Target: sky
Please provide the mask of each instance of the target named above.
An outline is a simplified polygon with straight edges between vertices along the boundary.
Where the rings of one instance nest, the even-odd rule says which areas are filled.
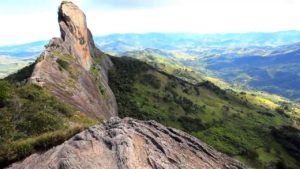
[[[228,33],[259,32],[270,32],[292,30],[300,30],[300,0],[72,0],[86,13],[88,26],[94,35],[103,35],[117,33],[135,33],[158,32],[184,32],[205,34],[208,33]],[[8,0],[4,1],[0,1],[0,19],[1,23],[0,30],[0,45],[6,45],[23,43],[41,40],[47,40],[60,35],[57,20],[57,9],[61,0]]]

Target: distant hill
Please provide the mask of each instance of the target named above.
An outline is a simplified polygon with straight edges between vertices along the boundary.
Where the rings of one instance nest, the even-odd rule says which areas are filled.
[[[261,47],[265,48],[291,44],[299,42],[300,36],[300,31],[284,31],[286,32],[263,33],[248,33],[214,34],[202,34],[180,33],[158,33],[136,34],[116,34],[105,36],[98,36],[94,39],[99,47],[106,52],[111,53],[109,52],[117,53],[129,51],[133,49],[137,50],[141,49],[150,48],[165,50],[177,50],[184,51],[212,48],[210,49],[217,48],[241,48],[254,47],[258,48]]]
[[[299,70],[291,67],[281,67],[282,64],[291,65],[298,63],[297,44],[300,33],[295,31],[272,33],[225,34],[206,35],[186,34],[161,34],[157,33],[143,34],[112,35],[96,38],[96,42],[104,51],[127,57],[114,57],[104,53],[97,49],[92,37],[85,24],[74,22],[76,18],[84,18],[84,14],[70,2],[63,1],[60,8],[59,22],[63,37],[52,39],[38,59],[28,66],[0,81],[0,126],[0,167],[21,159],[34,152],[47,149],[64,141],[79,131],[95,123],[113,116],[130,117],[142,120],[155,120],[169,127],[180,129],[202,140],[219,151],[227,154],[254,168],[275,168],[279,169],[292,168],[299,168],[299,119],[300,109],[295,105],[282,99],[263,97],[254,93],[219,87],[211,74],[226,79],[227,76],[217,72],[227,73],[234,72],[230,77],[239,75],[248,70],[248,76],[261,76],[258,68],[264,68],[265,64],[274,65],[279,64],[273,76],[285,78],[286,74],[277,74],[277,69],[285,69],[289,72]],[[110,122],[88,130],[74,137],[61,146],[50,150],[51,157],[56,158],[60,167],[83,165],[74,159],[74,155],[87,158],[93,156],[107,162],[103,149],[109,154],[116,153],[117,165],[129,161],[125,152],[129,151],[134,154],[151,156],[144,145],[154,145],[153,154],[158,152],[164,156],[157,156],[156,161],[147,159],[152,168],[160,168],[155,162],[166,156],[166,162],[179,166],[178,160],[185,160],[188,156],[195,163],[194,155],[207,162],[211,158],[214,151],[201,147],[194,137],[189,136],[179,137],[174,128],[157,127],[158,123],[150,122],[110,120]],[[0,47],[1,56],[8,56],[5,65],[13,58],[19,60],[36,57],[43,49],[44,41],[23,45]],[[43,159],[53,165],[53,161],[48,159],[49,153],[39,153],[28,158],[22,165],[40,168],[30,159]],[[160,141],[163,135],[169,135],[168,140],[175,140],[179,151],[169,148],[172,142]],[[127,130],[136,134],[124,137],[122,128],[118,128],[118,124],[125,126]],[[273,82],[280,88],[297,87],[288,83],[284,85]],[[86,164],[103,165],[89,159],[83,160]],[[298,79],[296,75],[292,74],[285,81]],[[186,140],[192,149],[182,147]],[[210,154],[208,159],[198,153]],[[71,9],[64,12],[64,4]],[[214,155],[214,161],[220,161],[218,157]],[[179,152],[180,156],[169,156]],[[71,149],[59,149],[66,146]],[[38,165],[47,165],[43,161]],[[165,161],[157,164],[166,165]],[[268,80],[263,76],[262,80]]]
[[[34,62],[39,55],[41,53],[46,42],[42,41],[38,41],[40,42],[36,42],[25,44],[19,45],[5,46],[1,46],[0,49],[0,78],[2,78],[8,75],[16,72],[20,69]]]
[[[47,41],[36,41],[38,42],[34,42],[25,44],[16,45],[4,46],[0,46],[0,55],[7,55],[15,57],[20,57],[20,58],[33,56],[38,57],[35,55],[37,55],[44,49],[44,45],[48,44],[47,43]]]
[[[300,101],[300,85],[299,87],[300,79],[300,50],[296,50],[288,53],[284,52],[282,54],[277,52],[276,53],[266,57],[256,56],[246,56],[239,58],[231,58],[230,56],[221,58],[212,58],[207,60],[207,69],[214,71],[217,76],[230,82],[237,86],[248,87],[255,89],[261,90],[280,95],[298,102]]]
[[[260,90],[286,97],[294,101],[299,102],[300,98],[299,82],[300,78],[299,62],[300,40],[299,32],[295,31],[287,31],[289,32],[266,33],[227,34],[196,35],[194,34],[161,34],[157,33],[147,34],[137,34],[113,35],[106,37],[97,37],[97,44],[106,51],[121,56],[128,56],[148,61],[148,63],[156,62],[161,63],[160,66],[169,63],[182,66],[186,68],[191,68],[195,71],[205,76],[216,77],[224,80],[238,88],[256,90]],[[119,44],[114,47],[115,43]]]
[[[296,168],[300,165],[297,161],[299,149],[297,148],[300,131],[289,127],[283,127],[293,125],[299,114],[299,110],[294,107],[289,103],[274,102],[261,96],[245,92],[238,92],[231,90],[223,90],[209,81],[205,81],[195,84],[190,83],[177,77],[158,70],[151,66],[138,60],[127,57],[118,58],[113,56],[111,59],[115,66],[109,73],[109,84],[117,98],[119,117],[131,117],[143,120],[155,120],[165,125],[177,128],[185,131],[193,135],[209,144],[218,150],[236,158],[254,168],[279,168],[284,167]]]
[[[300,93],[298,85],[300,71],[297,65],[298,61],[298,53],[300,50],[300,31],[287,31],[285,32],[262,33],[226,34],[209,34],[205,35],[182,33],[172,33],[168,34],[164,33],[130,34],[118,34],[103,36],[96,36],[95,41],[96,45],[104,51],[119,56],[129,56],[144,60],[162,70],[168,63],[172,70],[166,70],[172,74],[181,74],[183,78],[193,80],[197,77],[198,79],[202,79],[206,76],[224,80],[238,88],[256,90],[260,90],[286,97],[294,101],[300,101]],[[2,55],[0,67],[0,78],[5,76],[28,64],[33,61],[27,58],[35,58],[43,50],[43,46],[47,42],[41,41],[28,44],[0,47],[0,55]],[[185,70],[191,73],[187,74]]]

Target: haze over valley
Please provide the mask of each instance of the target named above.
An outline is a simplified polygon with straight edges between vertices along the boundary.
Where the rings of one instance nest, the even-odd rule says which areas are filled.
[[[33,0],[23,1],[12,0],[0,2],[0,18],[3,23],[0,34],[0,168],[13,169],[41,169],[45,168],[58,169],[192,169],[245,169],[249,168],[266,169],[300,169],[300,26],[299,13],[300,3],[296,0],[213,0],[209,1],[199,0],[98,0],[49,0],[41,1]]]
[[[104,36],[95,36],[96,45],[104,51],[113,55],[124,56],[128,56],[141,59],[149,59],[154,58],[162,62],[172,62],[192,69],[197,72],[201,73],[205,76],[209,76],[220,79],[237,88],[249,90],[256,90],[278,95],[289,99],[298,102],[300,98],[300,90],[298,82],[300,72],[298,62],[300,51],[299,43],[300,36],[300,32],[296,31],[285,31],[287,32],[264,33],[224,34],[202,34],[174,33],[169,34],[163,33],[133,34],[116,34]],[[13,72],[30,62],[34,60],[43,49],[46,41],[40,41],[21,45],[0,47],[0,53],[2,56],[2,63],[0,67],[1,77]]]

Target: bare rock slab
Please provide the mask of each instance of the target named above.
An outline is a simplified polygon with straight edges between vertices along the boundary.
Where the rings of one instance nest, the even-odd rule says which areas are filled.
[[[61,145],[39,154],[34,154],[27,158],[22,162],[14,164],[8,169],[82,169],[244,169],[248,167],[235,160],[215,150],[209,146],[195,138],[181,131],[172,128],[168,128],[154,121],[141,121],[128,118],[123,119],[115,118],[111,118],[110,120],[102,124],[94,126],[76,135],[72,138]]]

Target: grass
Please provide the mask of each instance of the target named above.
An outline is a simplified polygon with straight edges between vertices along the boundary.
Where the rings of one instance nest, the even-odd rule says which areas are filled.
[[[9,76],[4,80],[0,80],[0,168],[10,164],[11,163],[20,160],[29,155],[36,152],[48,149],[63,142],[77,133],[90,126],[95,124],[97,121],[88,117],[84,114],[76,110],[76,108],[55,97],[46,89],[36,85],[27,82],[27,80],[31,75],[36,63],[34,63],[14,74]],[[68,75],[64,82],[59,84],[62,89],[69,88],[76,88],[75,83],[80,75],[79,69],[74,57],[70,55],[57,52],[53,52],[49,57],[45,58],[47,62],[58,68],[61,73]],[[97,84],[102,95],[105,95],[105,89],[103,85],[100,73],[100,67],[95,65],[90,69],[90,74],[92,78]],[[97,58],[96,61],[100,63],[102,58]]]
[[[58,63],[60,67],[61,68],[67,70],[69,69],[69,63],[66,61],[59,58],[55,61]]]
[[[149,64],[159,70],[171,74],[184,80],[191,81],[189,82],[197,83],[203,81],[204,77],[201,74],[194,71],[190,68],[188,66],[184,66],[177,60],[181,60],[183,61],[187,58],[193,58],[193,56],[184,55],[184,57],[183,58],[183,54],[177,54],[176,52],[172,53],[173,57],[164,56],[160,54],[153,52],[155,53],[149,53],[145,51],[134,51],[126,53],[127,56],[137,58]]]
[[[103,81],[102,83],[103,79],[101,77],[100,71],[101,71],[99,66],[98,68],[98,66],[94,64],[94,66],[93,64],[90,70],[90,73],[92,78],[95,82],[98,87],[99,90],[101,95],[105,95],[106,94],[106,90],[103,84],[102,85]]]
[[[58,52],[53,52],[53,55],[57,58],[56,61],[59,67],[60,71],[64,71],[63,70],[67,71],[70,75],[72,79],[77,79],[79,75],[79,73],[75,63],[75,58],[71,55]]]
[[[110,72],[110,85],[116,97],[120,116],[124,117],[128,116],[144,120],[155,120],[165,125],[177,128],[185,131],[197,137],[217,149],[239,159],[251,167],[260,168],[265,168],[283,166],[292,168],[296,168],[300,166],[295,155],[288,153],[289,151],[283,144],[274,138],[273,128],[279,128],[283,126],[292,126],[293,122],[293,117],[288,116],[285,109],[283,112],[276,111],[279,105],[274,106],[272,101],[246,93],[238,92],[231,90],[224,90],[216,86],[210,82],[203,82],[194,84],[160,71],[142,62],[129,58],[111,58],[116,68]]]
[[[62,102],[54,97],[44,89],[38,86],[31,84],[19,84],[11,83],[5,80],[1,80],[0,83],[0,168],[13,162],[21,159],[31,154],[40,150],[44,150],[53,146],[61,143],[69,138],[76,133],[96,123],[96,121],[89,118],[83,114],[76,111],[73,107]]]
[[[85,125],[81,126],[78,126],[70,128],[63,129],[55,131],[49,132],[44,133],[38,136],[28,138],[24,139],[20,139],[6,144],[2,144],[0,147],[1,148],[0,155],[0,162],[2,167],[13,162],[20,160],[33,153],[43,150],[47,150],[47,149],[60,144],[82,130],[89,126],[89,125],[85,126]]]

